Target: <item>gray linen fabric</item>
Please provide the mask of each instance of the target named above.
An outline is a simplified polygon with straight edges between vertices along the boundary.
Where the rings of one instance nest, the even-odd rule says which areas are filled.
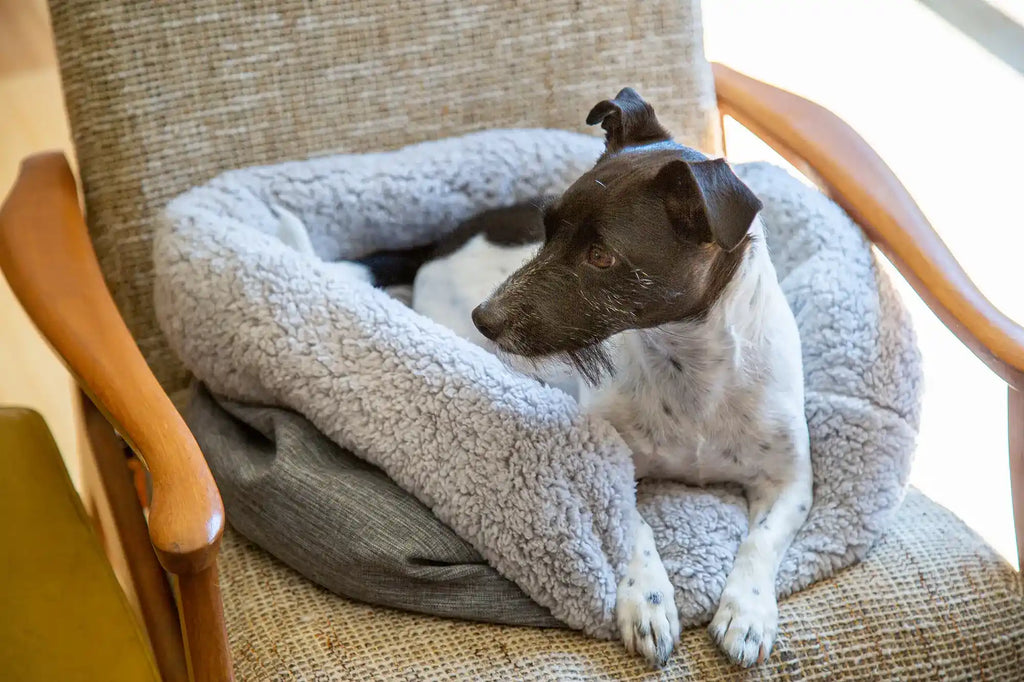
[[[224,499],[229,523],[243,534],[310,579],[339,594],[370,603],[434,615],[515,625],[558,627],[562,624],[486,563],[477,551],[441,522],[425,506],[394,483],[383,472],[331,441],[298,413],[280,408],[243,404],[217,398],[197,384],[185,417],[206,457]]]
[[[301,413],[332,440],[379,467],[559,620],[598,637],[614,637],[615,590],[632,542],[631,515],[636,507],[650,524],[673,582],[683,626],[704,622],[711,616],[747,525],[745,500],[731,488],[698,489],[671,482],[643,482],[637,487],[629,451],[611,425],[581,412],[574,399],[505,367],[497,358],[321,259],[357,258],[378,249],[407,247],[431,241],[480,210],[562,190],[595,160],[603,145],[593,137],[548,130],[493,131],[418,145],[390,153],[333,156],[227,173],[169,203],[155,238],[156,311],[167,340],[189,369],[215,393],[234,400],[283,406]],[[776,590],[784,596],[862,558],[892,519],[904,496],[918,422],[920,383],[919,359],[908,317],[860,231],[836,205],[777,168],[755,163],[736,170],[763,201],[768,244],[801,333],[815,496],[808,520],[781,562]],[[279,206],[305,223],[319,258],[300,254],[277,240]]]

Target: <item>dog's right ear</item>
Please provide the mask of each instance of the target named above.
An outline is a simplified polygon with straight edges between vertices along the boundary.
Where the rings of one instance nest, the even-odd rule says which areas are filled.
[[[606,153],[615,153],[623,148],[661,141],[670,140],[671,136],[658,122],[653,108],[632,88],[627,87],[622,89],[613,100],[605,100],[595,105],[588,115],[586,121],[588,125],[601,124],[606,133]]]

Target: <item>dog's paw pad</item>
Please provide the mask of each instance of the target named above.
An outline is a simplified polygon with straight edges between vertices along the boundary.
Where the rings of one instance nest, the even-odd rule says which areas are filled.
[[[727,587],[717,611],[709,627],[712,638],[732,661],[746,667],[768,660],[777,633],[778,623],[778,610],[774,595],[769,588],[746,588],[741,595],[740,590]]]
[[[652,666],[659,667],[665,664],[679,638],[680,629],[678,615],[674,599],[674,590],[666,575],[659,576],[653,571],[638,575],[627,575],[618,586],[617,603],[617,619],[624,645],[628,651],[640,655]]]

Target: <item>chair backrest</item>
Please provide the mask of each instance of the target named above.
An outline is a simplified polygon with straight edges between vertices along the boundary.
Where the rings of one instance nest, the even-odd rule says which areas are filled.
[[[713,152],[718,149],[718,127],[711,71],[703,56],[699,0],[663,0],[586,2],[558,0],[491,0],[486,2],[278,0],[155,2],[128,0],[52,0],[51,10],[67,105],[84,191],[89,229],[114,298],[159,381],[172,393],[185,386],[189,377],[167,346],[156,324],[152,303],[151,237],[157,212],[174,196],[226,169],[329,153],[377,150],[493,127],[548,127],[585,130],[584,118],[592,105],[631,84],[656,106],[660,119],[681,141]]]

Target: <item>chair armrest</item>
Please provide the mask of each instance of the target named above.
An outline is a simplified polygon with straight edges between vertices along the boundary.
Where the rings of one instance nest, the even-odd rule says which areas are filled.
[[[827,109],[791,93],[753,79],[720,64],[712,64],[721,114],[730,115],[800,169],[810,169],[812,178],[862,227],[869,239],[879,247],[943,323],[987,365],[1012,387],[1024,391],[1024,329],[994,307],[979,291],[928,222],[912,198],[885,163],[854,130]]]
[[[74,177],[63,154],[55,152],[31,156],[23,162],[18,179],[0,211],[0,267],[23,307],[85,391],[150,470],[154,489],[148,518],[150,538],[162,565],[173,574],[196,573],[213,564],[223,529],[224,513],[221,498],[201,451],[185,423],[149,369],[105,285],[80,208]]]

